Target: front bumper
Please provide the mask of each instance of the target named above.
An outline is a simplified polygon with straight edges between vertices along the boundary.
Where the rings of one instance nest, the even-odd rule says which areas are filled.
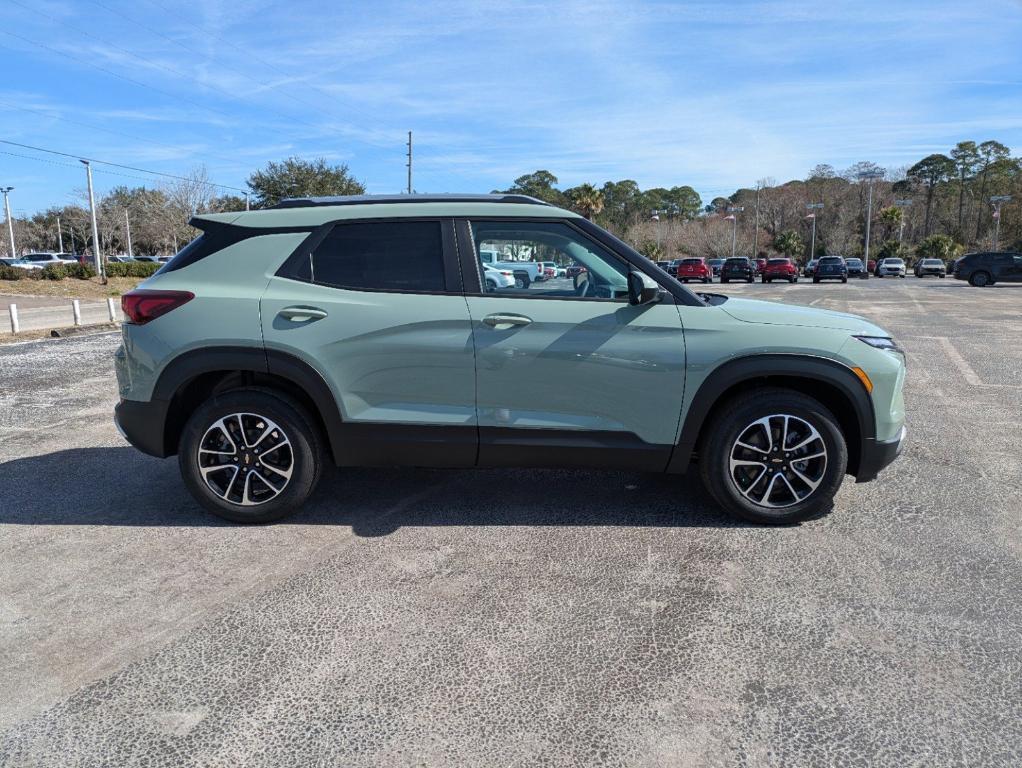
[[[122,400],[115,406],[114,413],[115,425],[123,437],[133,446],[144,453],[161,458],[171,455],[172,451],[167,450],[164,440],[168,402],[154,399],[149,401]]]
[[[856,482],[859,483],[868,482],[875,479],[882,470],[893,462],[900,454],[904,445],[907,432],[907,428],[903,426],[895,439],[891,441],[878,441],[872,438],[863,440]]]

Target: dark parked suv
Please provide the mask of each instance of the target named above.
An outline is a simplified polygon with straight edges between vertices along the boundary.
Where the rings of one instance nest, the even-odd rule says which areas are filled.
[[[967,280],[971,285],[980,287],[993,284],[999,281],[1011,281],[1022,282],[1022,254],[1010,252],[970,253],[957,260],[954,266],[954,278],[962,280]]]
[[[755,267],[752,261],[746,257],[732,257],[725,260],[720,272],[720,279],[722,283],[727,283],[733,280],[743,280],[750,283],[754,281]]]
[[[843,283],[847,283],[848,275],[848,270],[843,258],[839,256],[826,256],[819,259],[813,274],[813,282],[818,284],[821,280],[830,279],[834,279],[839,280]]]

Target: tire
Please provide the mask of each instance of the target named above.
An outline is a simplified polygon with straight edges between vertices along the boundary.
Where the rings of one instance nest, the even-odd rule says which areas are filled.
[[[722,277],[720,281],[723,284],[729,283],[729,279],[727,278]]]
[[[314,421],[301,405],[284,394],[268,389],[250,388],[227,392],[210,398],[193,412],[182,431],[178,453],[179,467],[185,483],[192,495],[205,509],[222,518],[238,523],[265,523],[277,520],[300,508],[313,492],[322,470],[324,456],[321,438]],[[237,470],[228,476],[232,452],[236,461],[241,454],[241,472],[251,472],[241,484],[234,480],[242,474]],[[225,450],[206,453],[207,458],[200,458],[199,448],[204,447]],[[266,472],[275,467],[291,473],[284,482],[279,482],[283,472]],[[207,472],[205,480],[201,470],[211,466],[225,468]],[[273,465],[264,458],[272,451],[276,459]],[[244,444],[238,427],[244,425]]]
[[[789,285],[790,284],[792,284],[796,282],[796,278],[790,277],[792,278],[788,278]]]
[[[749,276],[751,277],[746,278],[746,282],[749,283],[753,283],[754,281],[754,277],[753,277]]]
[[[941,279],[945,279],[946,275],[944,274],[940,274],[937,276]]]
[[[846,277],[842,277],[841,281],[843,284],[848,282],[848,278]]]
[[[989,273],[981,270],[973,273],[969,278],[969,283],[975,287],[982,287],[993,284],[993,281]]]
[[[762,277],[761,280],[761,282],[765,284],[769,282],[767,278],[766,277]]]
[[[487,290],[492,292],[496,291],[497,287],[496,282],[491,279],[486,279],[485,284]]]
[[[820,281],[820,279],[816,277],[813,278],[813,283],[817,285]]]
[[[529,288],[531,281],[528,275],[524,273],[518,272],[514,273],[515,287],[521,289],[525,289]]]
[[[902,273],[898,276],[902,279],[904,279],[906,276],[906,274]]]
[[[711,283],[712,282],[712,278],[706,277],[708,278],[703,278],[702,281],[705,284]]]
[[[717,409],[713,422],[707,424],[706,439],[700,449],[699,471],[706,490],[726,512],[752,522],[770,524],[790,524],[827,510],[843,480],[848,460],[847,444],[836,419],[822,404],[810,397],[790,389],[765,387],[741,395]],[[799,469],[808,479],[817,483],[815,487],[799,479],[788,463],[784,451],[759,453],[738,446],[736,441],[766,445],[766,431],[755,422],[774,415],[769,421],[774,430],[772,441],[775,446],[784,423],[783,416],[795,417],[796,422],[789,421],[788,442],[803,439],[804,435],[816,435],[801,452],[810,457],[822,448],[826,455],[803,461]],[[787,479],[795,493],[779,483],[768,496],[758,498],[769,486],[760,483],[769,473],[774,458],[779,458],[782,480]],[[754,466],[731,466],[731,458],[759,462],[763,454],[768,457],[761,475]],[[739,489],[738,481],[751,482],[744,493]]]

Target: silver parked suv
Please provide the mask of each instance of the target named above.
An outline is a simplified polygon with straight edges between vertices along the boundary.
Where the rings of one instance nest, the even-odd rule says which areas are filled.
[[[115,417],[126,438],[142,451],[160,457],[176,455],[186,486],[207,509],[230,520],[265,523],[302,506],[328,463],[343,466],[411,465],[454,468],[515,466],[612,468],[681,474],[696,466],[713,499],[730,512],[758,522],[791,523],[826,508],[847,474],[867,482],[896,457],[904,437],[904,356],[884,330],[854,315],[690,291],[628,245],[576,214],[520,195],[468,195],[292,199],[267,210],[197,216],[191,223],[203,233],[124,299],[123,344],[115,356],[120,398]],[[540,257],[564,266],[564,273],[523,285],[512,278],[517,264],[538,264]],[[487,262],[499,262],[508,280],[487,280]]]

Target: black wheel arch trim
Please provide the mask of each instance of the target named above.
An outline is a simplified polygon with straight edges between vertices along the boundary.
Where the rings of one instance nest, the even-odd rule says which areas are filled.
[[[858,447],[861,461],[864,453],[875,443],[875,413],[871,397],[861,382],[848,366],[828,358],[808,355],[773,353],[750,355],[732,359],[719,365],[703,381],[692,400],[686,413],[679,438],[667,468],[668,473],[685,473],[690,464],[702,430],[710,413],[727,391],[737,385],[763,380],[764,385],[770,385],[770,377],[799,378],[835,386],[853,405],[860,438]]]
[[[235,346],[216,346],[187,351],[167,363],[158,378],[152,394],[152,419],[147,428],[160,433],[160,444],[164,442],[170,404],[183,387],[201,375],[218,371],[260,373],[283,378],[302,391],[314,405],[323,424],[333,457],[338,456],[342,419],[335,399],[323,375],[308,363],[288,352],[271,348]],[[162,456],[173,455],[173,447],[164,447]],[[154,445],[158,441],[146,439],[145,444]]]

